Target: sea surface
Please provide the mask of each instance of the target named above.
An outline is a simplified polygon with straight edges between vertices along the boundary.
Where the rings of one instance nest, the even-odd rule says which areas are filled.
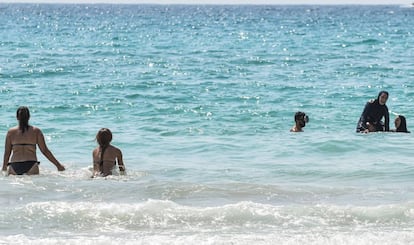
[[[322,6],[186,5],[116,5],[0,4],[0,141],[4,142],[7,129],[16,125],[16,109],[23,104],[31,110],[31,124],[41,128],[51,151],[67,168],[61,173],[39,151],[40,176],[0,176],[0,244],[319,244],[414,244],[414,134],[392,133],[356,134],[356,124],[366,102],[377,97],[378,91],[387,90],[390,95],[387,103],[393,129],[394,113],[406,116],[409,130],[414,131],[414,7],[398,5],[373,6],[353,5]],[[104,126],[113,132],[113,144],[122,149],[127,176],[114,175],[106,178],[91,178],[92,156],[97,131]],[[303,133],[290,133],[295,111],[304,111],[311,118]]]

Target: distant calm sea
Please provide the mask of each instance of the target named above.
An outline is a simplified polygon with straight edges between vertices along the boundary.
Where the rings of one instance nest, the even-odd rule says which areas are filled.
[[[41,176],[0,176],[0,244],[308,244],[414,244],[414,189],[413,134],[380,133],[365,135],[355,133],[356,124],[366,102],[376,96],[381,89],[391,93],[387,105],[391,111],[406,115],[409,130],[414,131],[414,8],[406,6],[248,6],[136,5],[58,5],[0,4],[0,143],[4,140],[8,128],[17,124],[15,113],[18,106],[27,105],[31,111],[31,123],[41,128],[53,153],[68,169],[61,173],[37,151],[41,162]],[[91,153],[96,144],[93,137],[102,126],[113,131],[113,144],[122,149],[128,175],[91,180]],[[294,113],[299,110],[306,112],[311,118],[303,133],[290,133]]]

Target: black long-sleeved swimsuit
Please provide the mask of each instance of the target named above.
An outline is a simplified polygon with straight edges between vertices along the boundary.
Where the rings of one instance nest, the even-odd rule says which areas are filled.
[[[386,105],[380,105],[377,98],[376,100],[375,100],[373,100],[366,103],[364,110],[361,116],[357,125],[356,131],[359,132],[363,131],[368,128],[367,127],[366,123],[369,122],[369,123],[374,125],[376,129],[376,131],[389,131],[389,113],[388,109]],[[385,120],[384,124],[383,125],[381,120],[384,116]]]

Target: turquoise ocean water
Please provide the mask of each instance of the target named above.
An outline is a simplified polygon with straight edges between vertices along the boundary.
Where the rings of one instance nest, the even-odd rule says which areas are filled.
[[[41,128],[53,153],[68,169],[60,174],[38,151],[42,173],[38,176],[0,176],[0,244],[376,244],[412,244],[414,240],[414,142],[412,134],[376,133],[365,135],[355,133],[356,124],[366,102],[376,96],[381,89],[391,93],[387,104],[390,111],[406,115],[409,130],[414,131],[413,101],[414,95],[414,9],[406,6],[239,6],[145,5],[50,5],[0,4],[0,136],[2,142],[8,128],[16,125],[15,112],[18,106],[27,105],[31,111],[31,123]],[[90,179],[91,155],[95,134],[102,127],[109,127],[114,135],[113,144],[122,149],[128,175],[96,179]],[[294,113],[299,110],[306,112],[311,119],[304,133],[290,134]]]

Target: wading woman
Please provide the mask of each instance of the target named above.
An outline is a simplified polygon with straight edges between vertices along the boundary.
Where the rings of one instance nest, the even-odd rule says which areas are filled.
[[[117,147],[116,147],[111,144],[112,138],[112,132],[107,128],[101,128],[98,132],[96,136],[96,140],[99,145],[92,151],[93,163],[94,174],[92,177],[96,176],[100,176],[104,177],[113,174],[114,167],[118,164],[119,170],[121,175],[125,175],[125,167],[123,161],[122,151]]]
[[[5,145],[3,165],[2,171],[8,171],[8,174],[17,175],[27,174],[28,175],[34,175],[39,174],[39,163],[36,154],[37,145],[45,157],[57,167],[58,171],[64,171],[65,167],[57,160],[47,146],[42,131],[37,127],[29,125],[30,113],[28,107],[22,106],[17,109],[16,117],[18,121],[18,126],[9,129],[6,136]]]

